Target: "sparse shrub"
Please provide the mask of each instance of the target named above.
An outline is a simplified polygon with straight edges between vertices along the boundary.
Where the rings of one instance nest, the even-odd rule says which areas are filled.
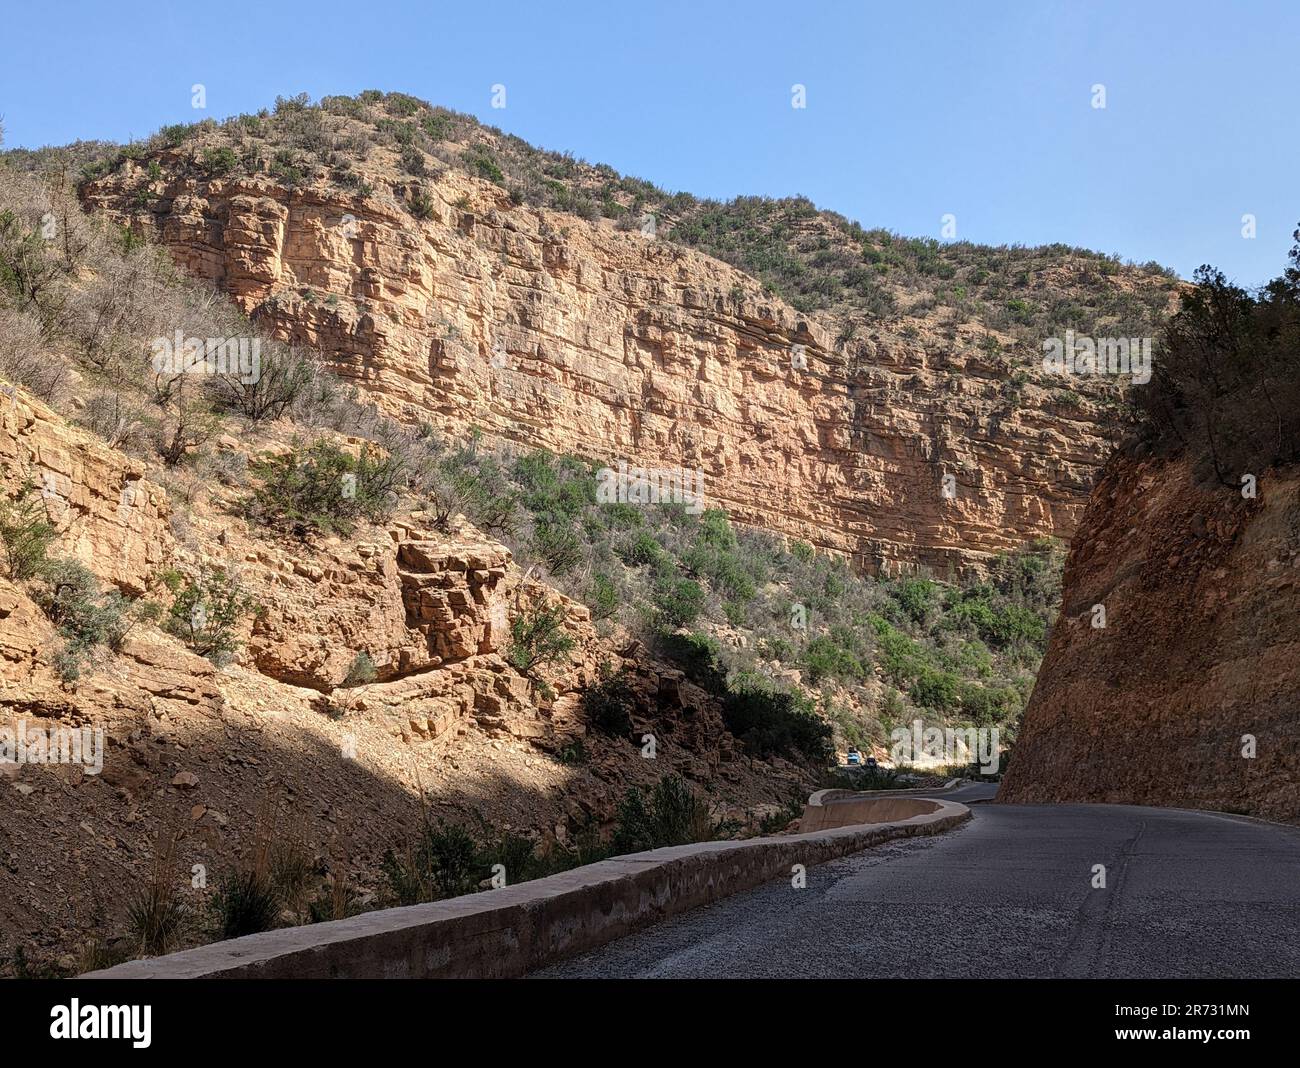
[[[413,145],[406,145],[401,151],[400,162],[404,171],[412,175],[420,177],[424,176],[427,172],[424,154]]]
[[[181,892],[182,874],[177,858],[178,835],[160,833],[147,881],[127,897],[127,918],[132,939],[140,952],[145,955],[164,955],[178,941],[191,918],[191,911]]]
[[[711,831],[707,808],[678,775],[669,775],[658,781],[648,800],[638,787],[629,788],[618,806],[612,847],[615,854],[635,853],[667,846],[680,845],[704,840],[710,837]]]
[[[526,673],[555,660],[571,650],[576,642],[563,628],[565,614],[563,606],[559,603],[539,602],[515,615],[511,622],[511,640],[506,652],[506,659],[519,670]]]
[[[219,419],[212,410],[210,402],[193,375],[185,374],[155,375],[152,400],[161,412],[161,419],[154,430],[158,452],[164,463],[170,467],[181,465],[193,450],[207,443],[219,428]]]
[[[77,422],[99,436],[112,448],[133,449],[142,447],[147,441],[148,420],[142,408],[121,390],[95,392],[89,397],[77,418]]]
[[[16,581],[23,581],[37,576],[46,566],[48,549],[57,536],[57,529],[48,519],[41,494],[30,479],[23,482],[13,498],[0,497],[0,540],[4,549],[6,570],[10,578]]]
[[[560,747],[556,754],[556,759],[562,764],[568,766],[579,766],[585,764],[588,758],[583,740],[579,737],[572,740]]]
[[[584,545],[569,519],[562,515],[549,514],[538,518],[533,529],[532,550],[544,560],[550,573],[561,577],[577,566],[584,556]]]
[[[417,219],[428,220],[433,219],[437,211],[433,200],[428,194],[421,190],[417,190],[412,195],[408,203],[411,212]]]
[[[342,870],[330,873],[321,892],[308,903],[308,923],[318,923],[344,919],[357,913],[360,908],[360,899],[346,874]]]
[[[350,534],[358,520],[363,518],[378,522],[388,518],[395,504],[400,465],[394,457],[382,453],[377,446],[367,445],[356,458],[323,438],[306,448],[296,446],[285,454],[256,462],[252,469],[263,481],[245,505],[249,518],[290,531],[302,538],[318,533]]]
[[[600,680],[586,689],[581,697],[581,707],[588,722],[596,729],[610,736],[627,738],[631,732],[632,722],[631,715],[636,703],[636,695],[624,671],[614,672],[607,660],[600,666]]]
[[[256,422],[265,419],[277,419],[286,414],[309,390],[320,373],[315,361],[302,353],[271,342],[261,344],[258,373],[253,381],[245,381],[245,376],[239,372],[213,376],[212,384],[219,406],[239,413]]]
[[[316,858],[302,838],[295,834],[285,834],[276,838],[270,846],[268,875],[271,886],[280,905],[295,915],[301,916],[309,907],[308,896],[318,869]]]
[[[57,560],[49,563],[41,572],[42,586],[37,592],[37,601],[66,641],[55,661],[56,668],[64,680],[70,682],[78,678],[86,661],[100,645],[115,650],[120,647],[133,622],[128,613],[129,602],[116,589],[101,594],[96,577],[80,563],[70,560]]]
[[[51,354],[42,337],[38,321],[12,308],[0,306],[0,376],[13,384],[24,386],[45,403],[52,404],[59,402],[67,376],[68,368],[65,362]]]
[[[187,577],[175,571],[165,573],[161,580],[175,597],[163,623],[163,629],[180,638],[193,650],[220,665],[228,662],[239,646],[236,631],[241,618],[257,610],[256,602],[224,568],[204,565],[194,576]]]
[[[361,651],[354,656],[344,677],[336,688],[345,692],[340,696],[336,691],[329,704],[329,711],[335,718],[340,718],[351,713],[360,695],[359,688],[375,681],[378,674],[377,667],[368,653]]]

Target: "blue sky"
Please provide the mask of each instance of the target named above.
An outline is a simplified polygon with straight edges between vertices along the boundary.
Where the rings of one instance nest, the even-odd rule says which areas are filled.
[[[1289,2],[890,2],[613,2],[353,2],[184,4],[55,2],[9,7],[0,83],[7,147],[144,136],[164,124],[259,110],[280,95],[399,90],[471,114],[544,147],[569,151],[675,190],[716,197],[803,194],[864,224],[938,238],[944,214],[956,215],[958,237],[995,244],[1061,241],[1166,264],[1186,275],[1204,261],[1248,285],[1278,274],[1300,219],[1297,56],[1300,4]],[[206,86],[207,111],[191,109],[191,85]],[[791,108],[791,86],[806,85],[807,108]],[[1248,212],[1257,219],[1257,238],[1243,239],[1241,219]],[[506,86],[506,108],[491,108],[492,85]],[[1106,86],[1106,109],[1092,107],[1094,84]]]

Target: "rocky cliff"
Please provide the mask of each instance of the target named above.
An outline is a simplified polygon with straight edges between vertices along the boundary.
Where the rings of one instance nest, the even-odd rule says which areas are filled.
[[[1259,480],[1259,498],[1247,501],[1231,489],[1199,486],[1183,459],[1138,459],[1120,454],[1110,463],[1095,490],[1071,547],[1065,571],[1063,602],[999,799],[1008,802],[1098,802],[1178,806],[1235,812],[1282,820],[1300,820],[1300,731],[1295,714],[1300,692],[1300,473],[1293,468],[1272,471]]]
[[[1113,383],[1043,381],[1036,346],[1009,357],[1014,340],[956,310],[905,309],[887,319],[800,313],[736,268],[683,246],[601,221],[517,202],[499,185],[450,166],[406,175],[383,147],[356,164],[347,187],[326,177],[285,179],[283,172],[214,174],[204,163],[229,137],[211,129],[190,144],[138,154],[82,188],[85,204],[162,241],[188,273],[214,282],[281,338],[318,349],[392,415],[456,433],[475,426],[498,438],[637,465],[703,470],[706,498],[736,518],[848,555],[870,572],[920,568],[946,578],[1033,537],[1072,535],[1097,466],[1113,444]],[[1086,272],[1066,264],[1037,279],[1038,294],[1071,295]],[[1094,289],[1132,289],[1134,279],[1096,276]]]

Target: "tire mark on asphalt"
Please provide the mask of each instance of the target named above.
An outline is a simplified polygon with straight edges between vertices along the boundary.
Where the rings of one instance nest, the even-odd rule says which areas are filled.
[[[1106,869],[1106,888],[1090,888],[1078,911],[1069,942],[1055,970],[1057,978],[1096,978],[1098,961],[1106,959],[1120,906],[1126,876],[1137,847],[1148,826],[1148,821],[1142,818],[1134,835],[1125,841],[1118,852],[1112,865]]]

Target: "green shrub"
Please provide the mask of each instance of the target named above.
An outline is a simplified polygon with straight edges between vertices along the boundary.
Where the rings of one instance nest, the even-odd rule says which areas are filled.
[[[412,195],[409,202],[410,211],[416,218],[428,221],[436,215],[436,207],[432,198],[422,190],[417,190]]]
[[[893,602],[897,607],[898,619],[920,625],[925,624],[938,602],[936,583],[925,579],[904,579],[889,586],[888,591]]]
[[[639,530],[615,548],[615,552],[624,563],[631,567],[637,567],[649,564],[656,565],[667,562],[668,558],[664,550],[652,533],[647,530]]]
[[[462,161],[471,172],[482,178],[499,185],[504,185],[504,175],[497,161],[489,149],[481,144],[475,144],[468,147],[462,154]]]
[[[669,775],[658,781],[648,800],[638,787],[632,787],[627,790],[616,811],[616,827],[612,840],[614,854],[625,854],[706,840],[711,832],[707,808],[679,776]]]
[[[257,603],[224,568],[203,565],[194,576],[187,577],[173,570],[162,575],[162,581],[173,595],[173,602],[163,622],[163,629],[181,639],[194,651],[220,665],[227,663],[238,648],[236,629],[242,617],[257,611]]]
[[[743,602],[729,601],[723,604],[723,613],[729,624],[739,629],[747,625],[748,617]]]
[[[596,503],[594,478],[588,465],[574,457],[557,457],[545,450],[535,450],[516,459],[512,473],[522,486],[524,503],[535,516],[559,514],[571,518],[578,517],[588,506]]]
[[[209,905],[215,917],[218,936],[222,939],[232,939],[270,930],[276,926],[279,913],[279,901],[270,877],[254,868],[246,868],[223,875]]]
[[[550,663],[571,650],[575,644],[574,639],[567,634],[563,626],[565,614],[562,604],[539,602],[511,619],[511,640],[506,652],[506,659],[520,671],[527,673],[539,666]]]
[[[941,712],[950,710],[957,707],[960,689],[959,681],[953,673],[934,669],[927,666],[922,670],[914,681],[909,691],[909,697],[917,706]]]
[[[1010,723],[1021,709],[1021,696],[1013,686],[984,686],[971,682],[963,682],[959,689],[962,715],[978,725],[989,726]]]
[[[377,446],[367,445],[356,458],[323,438],[306,448],[298,446],[281,455],[257,461],[252,469],[263,481],[244,508],[251,519],[290,531],[302,538],[318,533],[350,534],[361,518],[377,522],[388,519],[396,503],[400,464],[393,456],[383,454]]]
[[[607,504],[602,504],[600,513],[610,528],[624,530],[637,528],[645,525],[645,518],[643,510],[639,506],[626,503],[616,502]]]
[[[445,115],[436,114],[432,112],[426,112],[420,116],[420,125],[426,135],[435,141],[447,140],[451,134],[451,123],[449,118]]]
[[[224,175],[234,170],[238,164],[238,158],[231,148],[223,146],[206,150],[203,157],[203,166],[211,174],[218,176]]]
[[[408,905],[462,895],[474,891],[479,881],[477,860],[478,848],[474,840],[463,827],[430,821],[426,816],[415,841],[408,843],[401,857],[390,848],[381,859],[381,867],[392,895],[399,905]]]
[[[676,578],[667,578],[657,583],[651,602],[655,620],[660,627],[679,628],[691,626],[699,616],[705,604],[705,591],[699,584],[690,579]]]
[[[134,621],[128,613],[129,603],[116,589],[101,594],[96,577],[81,564],[70,560],[57,560],[48,564],[41,573],[42,585],[36,596],[37,601],[65,639],[65,645],[55,659],[56,668],[65,681],[72,681],[80,675],[83,665],[97,646],[104,646],[117,651]]]
[[[32,481],[28,480],[21,484],[13,499],[0,498],[0,540],[4,549],[6,570],[10,578],[16,581],[23,581],[34,577],[46,567],[48,549],[58,535],[55,526],[49,522],[41,495]]]
[[[804,663],[810,683],[815,684],[825,679],[841,679],[850,681],[862,678],[865,673],[862,663],[853,652],[842,647],[831,636],[819,636],[810,640],[804,652]]]
[[[815,557],[815,551],[812,545],[806,542],[796,540],[790,543],[790,551],[796,560],[806,564],[811,563]]]
[[[757,756],[764,757],[780,754],[797,754],[814,761],[825,763],[831,756],[831,727],[800,694],[780,690],[770,685],[756,682],[743,682],[730,690],[723,702],[723,719],[729,731],[738,738]]]
[[[587,600],[593,621],[598,621],[612,617],[617,610],[620,600],[617,588],[612,578],[605,572],[597,572],[592,575],[591,583],[587,596]]]

